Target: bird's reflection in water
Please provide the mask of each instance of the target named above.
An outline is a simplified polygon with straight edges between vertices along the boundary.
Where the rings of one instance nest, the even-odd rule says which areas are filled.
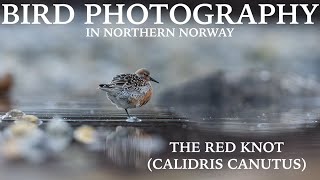
[[[138,128],[132,127],[122,127],[118,126],[116,130],[107,137],[106,142],[106,154],[107,158],[111,160],[116,166],[123,168],[146,169],[147,167],[147,163],[151,156],[159,153],[163,150],[165,145],[164,141],[160,136],[152,135],[147,133],[143,130]]]

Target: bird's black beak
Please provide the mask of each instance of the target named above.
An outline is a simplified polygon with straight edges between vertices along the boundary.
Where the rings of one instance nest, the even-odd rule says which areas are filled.
[[[160,83],[154,79],[151,77],[150,76],[150,81],[152,81],[158,83]]]

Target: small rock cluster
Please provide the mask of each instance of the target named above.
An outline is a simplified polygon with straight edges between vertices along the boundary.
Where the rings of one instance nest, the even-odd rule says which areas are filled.
[[[124,127],[118,126],[115,130],[107,129],[103,127],[97,128],[87,125],[82,125],[74,129],[63,118],[55,117],[39,128],[42,122],[37,116],[32,115],[28,115],[21,111],[15,109],[8,112],[1,117],[1,121],[10,121],[14,122],[0,132],[0,162],[5,161],[24,161],[34,163],[41,163],[51,159],[57,158],[66,148],[72,144],[73,140],[85,146],[87,150],[97,152],[104,151],[108,158],[115,164],[120,165],[129,164],[130,167],[140,167],[145,164],[144,162],[154,153],[159,152],[163,146],[163,142],[161,138],[145,133],[142,129],[131,127]],[[129,152],[135,152],[132,154],[139,154],[138,159],[136,157],[128,157],[131,153]]]

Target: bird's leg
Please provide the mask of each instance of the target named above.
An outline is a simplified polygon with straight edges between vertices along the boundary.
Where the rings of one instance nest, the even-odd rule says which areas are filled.
[[[125,109],[126,112],[128,116],[126,121],[129,122],[141,122],[141,119],[136,118],[138,117],[134,117],[132,116],[131,118],[130,114],[129,114],[127,109]]]
[[[125,109],[125,110],[127,114],[129,119],[131,116],[129,114],[127,109]]]

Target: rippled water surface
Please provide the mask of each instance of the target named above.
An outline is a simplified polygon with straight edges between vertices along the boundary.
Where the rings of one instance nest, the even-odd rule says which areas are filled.
[[[41,167],[36,164],[11,162],[1,158],[1,174],[5,177],[20,176],[14,173],[13,169],[30,178],[51,175],[50,177],[56,177],[72,179],[83,179],[92,178],[101,179],[114,176],[118,178],[119,172],[134,173],[133,178],[150,176],[146,167],[148,159],[152,157],[163,158],[201,158],[260,157],[270,158],[275,157],[306,157],[310,164],[309,173],[310,179],[314,178],[315,170],[319,165],[320,132],[319,127],[320,108],[316,105],[306,108],[284,108],[273,112],[269,109],[244,110],[238,113],[223,117],[219,116],[205,116],[201,118],[192,118],[178,112],[172,107],[147,106],[146,108],[131,110],[131,114],[142,119],[142,122],[128,123],[124,111],[111,106],[103,101],[93,99],[77,100],[16,100],[11,107],[21,110],[28,114],[36,115],[43,122],[38,128],[45,129],[47,124],[55,120],[54,117],[59,117],[71,125],[73,130],[83,125],[90,125],[99,131],[99,137],[97,143],[89,146],[73,141],[65,150],[41,163]],[[236,153],[232,154],[207,154],[203,153],[197,154],[192,153],[180,154],[171,153],[168,143],[172,141],[197,141],[201,142],[208,141],[231,141],[237,143],[244,141],[282,141],[286,143],[283,154],[249,154],[245,155]],[[207,178],[228,179],[234,177],[238,173],[240,179],[248,177],[245,172],[229,172],[229,170],[202,172],[200,177]],[[194,177],[187,172],[174,171],[170,172],[166,171],[164,176],[180,176],[186,179]],[[7,127],[13,124],[14,120],[2,120],[1,126],[4,132]],[[259,171],[251,171],[249,179],[259,177]],[[155,172],[151,175],[155,178],[162,179],[159,173]],[[42,175],[34,171],[33,166],[41,169]],[[265,174],[266,179],[274,177],[269,174]],[[282,175],[292,175],[291,171]],[[5,173],[9,168],[11,171]],[[58,175],[52,172],[59,172]]]

